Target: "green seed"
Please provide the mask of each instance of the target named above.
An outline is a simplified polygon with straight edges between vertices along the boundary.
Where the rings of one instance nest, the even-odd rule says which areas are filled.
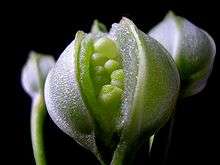
[[[99,99],[102,105],[106,106],[110,108],[114,108],[119,106],[121,101],[121,97],[123,92],[123,90],[115,86],[109,85],[104,85],[101,90],[99,94]]]
[[[96,66],[94,69],[93,79],[94,79],[96,87],[98,88],[98,92],[99,91],[99,87],[100,88],[104,85],[110,82],[110,80],[109,76],[107,72],[103,66]]]
[[[117,86],[118,87],[122,89],[124,89],[124,73],[122,69],[118,69],[118,70],[113,71],[111,75],[111,85]]]
[[[100,66],[98,65],[103,66],[104,64],[108,59],[108,58],[103,55],[99,53],[94,53],[91,57],[92,64],[96,66]]]
[[[124,82],[116,80],[111,80],[111,85],[119,87],[120,89],[124,89]]]
[[[109,59],[111,60],[109,60],[104,64],[104,68],[106,69],[109,74],[110,74],[115,70],[119,69],[120,67],[120,65],[117,61],[113,60]]]
[[[120,69],[113,71],[111,75],[111,79],[117,80],[124,81],[124,74],[123,69]]]
[[[119,53],[115,43],[114,42],[114,41],[106,37],[102,37],[104,38],[101,38],[97,41],[95,42],[94,46],[95,52],[101,53],[102,54],[109,58],[114,59],[118,57],[119,55]]]

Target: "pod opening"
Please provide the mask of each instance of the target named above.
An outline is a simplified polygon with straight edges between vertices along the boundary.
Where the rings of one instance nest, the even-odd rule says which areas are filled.
[[[119,108],[121,103],[121,100],[124,88],[124,73],[121,62],[121,56],[115,42],[109,38],[107,37],[103,37],[94,42],[94,51],[92,55],[91,56],[91,75],[95,89],[96,95],[98,101],[102,106],[107,107],[112,109]]]

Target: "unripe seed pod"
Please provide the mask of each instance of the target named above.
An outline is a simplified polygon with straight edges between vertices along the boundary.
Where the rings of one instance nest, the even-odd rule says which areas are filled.
[[[54,122],[66,133],[72,137],[80,144],[94,153],[102,164],[110,164],[114,165],[131,163],[134,154],[145,139],[150,137],[154,132],[164,125],[172,113],[175,105],[179,90],[179,75],[176,66],[169,53],[156,41],[142,32],[128,18],[123,18],[120,23],[113,25],[109,33],[96,33],[84,34],[82,31],[77,33],[75,39],[65,50],[61,55],[56,64],[47,77],[45,88],[45,98],[48,111]],[[118,67],[98,66],[98,73],[92,59],[95,52],[105,56],[109,60],[118,63]],[[96,77],[103,72],[103,68],[111,71],[107,74],[102,76],[104,80],[107,77],[109,81],[101,81],[102,77],[96,82]]]

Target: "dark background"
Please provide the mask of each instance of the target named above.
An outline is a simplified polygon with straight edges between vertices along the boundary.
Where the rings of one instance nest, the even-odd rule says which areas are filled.
[[[81,1],[69,3],[65,2],[61,3],[32,1],[24,3],[19,2],[18,4],[13,3],[13,7],[10,11],[10,27],[11,41],[13,49],[11,49],[15,74],[15,103],[10,104],[10,114],[13,119],[11,126],[12,139],[13,147],[9,147],[10,157],[9,162],[12,161],[18,164],[26,164],[30,165],[34,163],[31,145],[29,124],[31,101],[21,88],[20,79],[20,75],[22,67],[26,61],[29,51],[32,50],[43,53],[52,54],[57,59],[67,45],[72,41],[77,30],[90,31],[90,27],[94,19],[100,20],[110,28],[111,24],[115,22],[119,22],[123,15],[133,20],[142,31],[147,32],[162,19],[169,10],[173,10],[177,14],[186,18],[198,26],[206,30],[214,38],[217,48],[217,53],[213,71],[206,88],[199,94],[185,100],[183,106],[178,108],[177,119],[174,129],[174,133],[168,159],[169,164],[197,164],[201,163],[210,164],[219,164],[215,162],[219,159],[218,131],[219,133],[219,99],[218,95],[219,87],[219,83],[218,76],[220,63],[218,55],[218,46],[220,38],[219,34],[218,15],[219,13],[218,4],[213,1],[190,1],[167,1],[123,2],[103,1],[99,2],[91,1],[92,2]],[[61,164],[65,165],[72,164],[98,164],[95,158],[92,154],[81,147],[69,137],[58,129],[48,116],[46,122],[45,136],[48,161],[49,165]],[[153,156],[155,164],[159,164],[161,159],[161,152],[164,142],[159,141],[155,146]],[[138,156],[135,164],[147,164],[147,152],[143,147]]]

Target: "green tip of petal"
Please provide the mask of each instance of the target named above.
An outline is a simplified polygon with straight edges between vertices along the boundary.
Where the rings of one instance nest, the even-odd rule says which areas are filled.
[[[107,32],[107,29],[105,25],[97,20],[94,20],[94,21],[91,28],[91,31],[92,33],[105,32],[103,33]]]
[[[168,12],[166,16],[167,17],[175,17],[177,15],[171,10],[169,11]]]

